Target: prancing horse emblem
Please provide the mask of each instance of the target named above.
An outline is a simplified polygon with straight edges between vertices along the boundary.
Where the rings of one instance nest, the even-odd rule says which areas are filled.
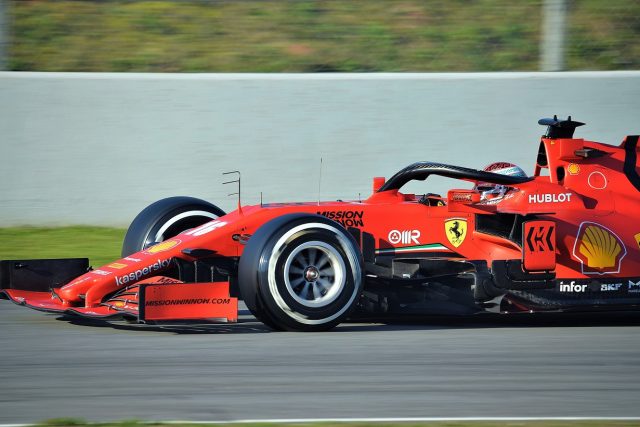
[[[455,248],[459,247],[464,241],[466,237],[467,229],[467,219],[455,218],[445,222],[445,233],[448,240]]]

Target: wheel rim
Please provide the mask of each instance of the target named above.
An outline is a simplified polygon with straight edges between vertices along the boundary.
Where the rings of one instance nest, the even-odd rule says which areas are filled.
[[[346,270],[345,264],[340,253],[337,249],[326,243],[319,241],[310,241],[302,244],[293,250],[286,260],[283,271],[286,288],[293,299],[301,305],[311,308],[318,308],[323,307],[336,300],[345,286]]]

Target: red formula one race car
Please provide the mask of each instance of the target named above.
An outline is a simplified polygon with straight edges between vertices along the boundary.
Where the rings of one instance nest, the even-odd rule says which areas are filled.
[[[640,210],[640,177],[638,173],[638,136],[627,136],[619,147],[572,137],[576,128],[584,123],[554,118],[538,122],[548,127],[539,147],[534,176],[528,177],[512,164],[498,164],[486,171],[429,162],[411,164],[388,179],[374,178],[372,195],[365,200],[240,206],[228,215],[206,201],[184,197],[167,198],[150,205],[133,220],[123,244],[123,258],[96,269],[89,269],[87,259],[4,261],[0,262],[0,284],[3,296],[17,303],[45,311],[108,319],[120,316],[142,322],[157,322],[217,320],[232,322],[237,319],[237,295],[243,298],[250,311],[261,321],[275,330],[317,331],[330,329],[353,314],[364,313],[370,318],[407,314],[455,314],[613,310],[635,310],[640,302],[640,224],[636,224]],[[452,189],[445,197],[429,194],[420,196],[399,192],[411,180],[424,180],[432,174],[473,182],[474,189]]]

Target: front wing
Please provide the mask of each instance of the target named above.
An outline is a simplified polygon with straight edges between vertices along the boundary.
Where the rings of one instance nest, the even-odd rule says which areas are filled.
[[[65,305],[55,292],[64,284],[88,271],[88,259],[54,259],[52,260],[32,260],[0,261],[0,296],[16,303],[39,311],[106,320],[116,320],[123,319],[140,323],[203,322],[237,322],[238,299],[229,296],[229,282],[193,283],[184,283],[176,279],[159,276],[150,278],[119,290],[99,305],[94,307],[78,307]]]

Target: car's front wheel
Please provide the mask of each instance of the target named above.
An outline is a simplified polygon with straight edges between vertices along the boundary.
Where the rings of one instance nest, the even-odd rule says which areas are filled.
[[[125,257],[190,229],[202,225],[219,217],[225,215],[224,211],[212,204],[203,200],[191,197],[178,196],[159,200],[148,206],[137,215],[129,227],[124,239],[122,249],[122,256]]]
[[[361,292],[363,284],[363,261],[357,245],[352,236],[337,223],[318,215],[290,214],[272,220],[261,226],[250,239],[240,259],[238,275],[241,294],[251,312],[260,320],[274,329],[296,331],[319,331],[331,329],[347,317]]]

